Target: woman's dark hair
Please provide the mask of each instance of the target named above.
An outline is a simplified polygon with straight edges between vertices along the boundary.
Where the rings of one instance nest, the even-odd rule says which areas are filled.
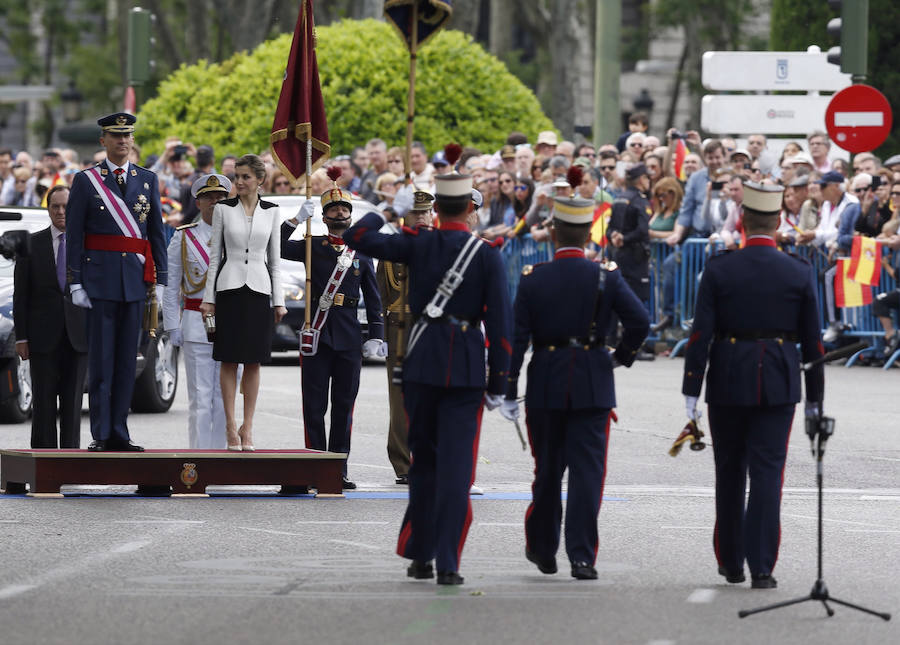
[[[531,207],[534,191],[534,182],[529,178],[521,178],[515,180],[515,185],[523,185],[527,186],[524,197],[520,199],[514,199],[513,205],[517,218],[519,218],[525,215]],[[519,193],[515,193],[515,197],[519,197]]]
[[[259,156],[254,154],[245,154],[236,160],[235,165],[236,168],[240,166],[247,166],[260,182],[264,181],[266,177],[266,166]]]

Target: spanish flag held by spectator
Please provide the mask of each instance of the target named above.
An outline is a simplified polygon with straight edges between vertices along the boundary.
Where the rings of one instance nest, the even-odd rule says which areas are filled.
[[[594,212],[594,217],[591,229],[591,241],[601,247],[605,247],[607,243],[606,232],[611,211],[611,203],[605,202],[597,207]]]
[[[679,137],[674,142],[675,148],[673,156],[673,168],[676,178],[682,182],[686,181],[688,177],[684,167],[684,162],[688,152],[686,145],[683,139]]]
[[[835,294],[835,305],[840,308],[865,306],[872,303],[872,291],[870,287],[855,281],[850,277],[851,258],[839,258],[837,261],[837,269],[835,275],[835,282],[834,286]]]
[[[854,237],[852,244],[849,275],[855,282],[865,285],[878,286],[880,281],[881,265],[881,243],[873,238],[859,235]]]
[[[41,201],[41,208],[47,208],[47,196],[49,193],[49,189],[54,186],[61,185],[67,185],[66,181],[58,171],[53,177],[50,186],[44,194]]]

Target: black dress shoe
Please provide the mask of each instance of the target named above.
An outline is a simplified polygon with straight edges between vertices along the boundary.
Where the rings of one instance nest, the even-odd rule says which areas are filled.
[[[396,477],[395,483],[399,485],[408,485],[409,483],[407,474],[402,474]]]
[[[283,485],[278,492],[279,495],[287,496],[300,495],[304,495],[309,494],[309,487],[305,486]]]
[[[428,562],[414,560],[407,568],[407,576],[416,579],[429,579],[434,578],[434,571],[432,561],[426,561]]]
[[[735,584],[744,582],[746,578],[743,570],[737,571],[728,571],[725,567],[719,566],[718,573],[726,578],[727,582]]]
[[[437,572],[437,585],[460,585],[464,583],[464,578],[456,572]]]
[[[751,587],[754,589],[772,589],[777,587],[777,582],[775,578],[769,574],[761,574],[759,575],[752,575]]]
[[[653,334],[657,334],[671,326],[673,322],[673,317],[666,315],[654,325],[650,329]]]
[[[543,558],[526,548],[525,555],[527,560],[535,564],[540,571],[545,574],[555,574],[558,570],[556,560],[554,557]]]
[[[126,452],[143,452],[146,450],[141,446],[137,445],[129,441],[125,442],[107,443],[107,451]]]
[[[98,452],[102,452],[107,450],[106,444],[106,440],[93,440],[89,445],[87,449],[89,451]]]
[[[354,490],[358,487],[354,482],[350,480],[344,475],[342,478],[342,488],[346,490]]]
[[[571,574],[573,578],[587,580],[593,580],[599,578],[596,569],[591,565],[585,562],[571,562]]]

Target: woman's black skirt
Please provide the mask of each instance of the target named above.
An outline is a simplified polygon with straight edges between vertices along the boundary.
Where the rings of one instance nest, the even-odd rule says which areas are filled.
[[[247,364],[260,363],[269,363],[271,359],[271,347],[274,324],[274,315],[269,296],[252,290],[245,285],[240,288],[217,292],[216,298],[216,332],[213,349],[213,359],[222,362]]]

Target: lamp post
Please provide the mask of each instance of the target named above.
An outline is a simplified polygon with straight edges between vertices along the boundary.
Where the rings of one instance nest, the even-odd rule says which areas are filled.
[[[75,86],[74,81],[70,80],[68,88],[60,94],[63,116],[65,123],[72,123],[81,119],[81,110],[82,102],[84,97]]]
[[[633,105],[636,111],[640,111],[645,113],[649,116],[653,108],[655,103],[651,96],[650,96],[647,88],[642,88],[638,96],[633,101]]]

